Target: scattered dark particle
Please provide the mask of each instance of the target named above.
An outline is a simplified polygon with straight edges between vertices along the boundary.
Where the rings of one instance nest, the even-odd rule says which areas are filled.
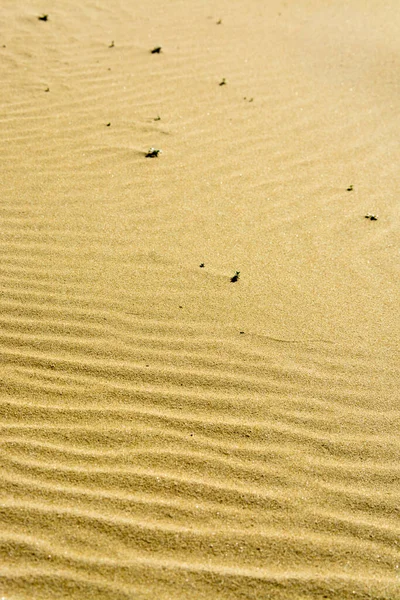
[[[222,24],[222,19],[220,19],[215,23],[218,25]]]
[[[113,48],[115,45],[114,40],[112,40],[108,47],[111,48]]]
[[[50,88],[48,87],[43,91],[48,92],[50,91]]]
[[[230,281],[233,282],[237,282],[239,280],[240,276],[240,272],[238,271],[236,271],[234,276],[231,277]]]
[[[353,185],[349,185],[349,188],[348,186],[347,191],[353,191]]]
[[[49,20],[48,19],[48,14],[44,14],[39,16],[38,15],[38,20],[45,21]]]
[[[112,126],[111,125],[111,122],[109,122],[105,125],[108,127]]]
[[[241,334],[242,334],[246,333],[243,331],[238,332]]]
[[[219,86],[222,86],[227,84],[226,80],[224,77],[219,84]]]
[[[154,121],[158,121],[162,119],[161,118],[159,115],[155,118],[154,117]]]
[[[254,98],[253,97],[249,99],[249,102],[253,102]]]
[[[373,221],[376,221],[378,218],[378,216],[370,213],[367,213],[365,216],[365,218],[369,219]]]
[[[203,264],[202,262],[199,266],[201,267],[199,268],[204,268],[205,266],[204,262]]]
[[[180,305],[179,308],[182,309],[184,307]]]
[[[149,367],[149,365],[147,364],[144,366]]]
[[[157,157],[158,157],[159,154],[163,152],[162,151],[161,149],[158,149],[151,147],[145,155],[147,157],[152,157],[150,158]]]
[[[189,435],[192,437],[195,435],[192,433]]]
[[[159,53],[157,54],[161,53],[162,49],[162,47],[161,46],[158,46],[154,47],[151,51],[152,54]]]
[[[50,368],[53,369],[55,369],[55,364],[50,364]]]

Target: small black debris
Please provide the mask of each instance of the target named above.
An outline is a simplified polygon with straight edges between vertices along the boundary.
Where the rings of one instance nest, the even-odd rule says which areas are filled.
[[[238,332],[241,334],[242,334],[246,333],[243,331]]]
[[[111,125],[111,122],[109,122],[105,125],[108,127],[112,126]]]
[[[48,92],[50,91],[50,88],[48,87],[43,91]]]
[[[158,46],[154,47],[151,51],[152,54],[159,53],[157,54],[161,53],[162,49],[162,47],[161,46]]]
[[[365,218],[369,219],[373,221],[374,221],[378,220],[378,216],[370,213],[367,213],[365,216]]]
[[[350,185],[347,189],[347,191],[353,191],[353,185]]]
[[[48,14],[44,14],[39,16],[38,15],[38,20],[45,21],[49,20],[48,19]]]
[[[108,47],[111,48],[115,47],[115,45],[114,40],[112,41],[111,42]]]
[[[222,24],[222,19],[220,19],[215,23],[218,25]]]
[[[236,271],[234,276],[231,277],[230,281],[233,282],[237,282],[239,280],[240,276],[240,272],[238,271]]]
[[[199,268],[204,268],[205,267],[205,263],[201,263],[199,266],[201,267]]]
[[[154,157],[158,157],[159,154],[163,152],[162,151],[161,149],[157,149],[152,147],[152,148],[149,149],[145,156],[153,158]]]
[[[154,121],[158,121],[162,119],[161,118],[159,115],[155,118],[154,117]]]
[[[223,86],[227,84],[226,80],[224,77],[219,84],[219,86]]]

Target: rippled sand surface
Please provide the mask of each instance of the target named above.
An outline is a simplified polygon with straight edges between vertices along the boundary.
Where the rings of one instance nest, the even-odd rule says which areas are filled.
[[[0,163],[0,322],[0,597],[5,600],[74,600],[395,599],[400,598],[400,369],[399,284],[400,195],[399,100],[400,13],[398,2],[305,0],[291,2],[251,0],[85,1],[63,3],[3,0],[0,42],[2,159]],[[163,150],[156,159],[144,156],[150,147]]]

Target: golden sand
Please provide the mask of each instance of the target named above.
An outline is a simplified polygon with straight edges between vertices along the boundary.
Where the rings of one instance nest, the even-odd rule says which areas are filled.
[[[358,0],[216,0],[120,1],[87,0],[52,3],[29,0],[2,0],[0,45],[1,101],[1,394],[0,599],[13,600],[387,599],[400,599],[400,377],[399,276],[400,202],[399,92],[400,14],[398,1]],[[150,148],[163,150],[157,157],[145,157]]]

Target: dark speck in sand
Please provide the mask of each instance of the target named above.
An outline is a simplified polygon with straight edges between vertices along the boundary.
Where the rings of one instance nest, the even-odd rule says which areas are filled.
[[[161,149],[158,149],[151,147],[145,155],[147,157],[152,157],[150,158],[158,157],[159,154],[163,152],[162,151]]]
[[[49,20],[48,19],[48,14],[43,14],[39,16],[38,15],[38,20],[45,21]]]
[[[151,51],[152,54],[161,53],[162,49],[162,47],[161,46],[158,46],[154,47]]]
[[[238,271],[236,271],[235,275],[231,277],[230,281],[233,282],[237,282],[239,280],[240,276],[240,272]]]

